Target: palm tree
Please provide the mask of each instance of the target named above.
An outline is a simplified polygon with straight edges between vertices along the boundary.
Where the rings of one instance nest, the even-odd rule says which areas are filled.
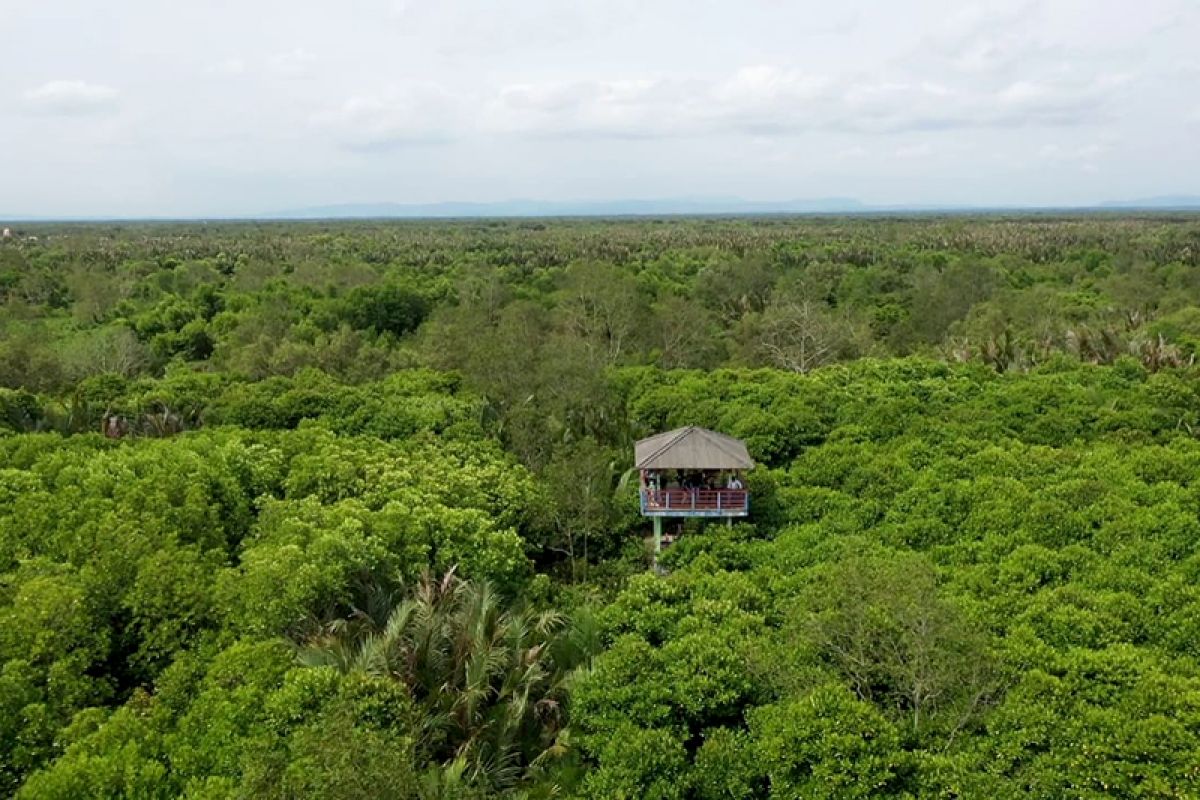
[[[418,722],[419,746],[428,759],[467,783],[500,791],[520,784],[562,751],[566,740],[564,702],[566,677],[595,651],[596,642],[592,626],[584,616],[582,626],[569,626],[560,614],[508,606],[490,584],[457,579],[452,570],[439,580],[426,574],[407,597],[394,606],[382,621],[365,614],[332,623],[304,642],[299,655],[305,664],[331,666],[342,672],[387,677],[406,685],[421,713]]]

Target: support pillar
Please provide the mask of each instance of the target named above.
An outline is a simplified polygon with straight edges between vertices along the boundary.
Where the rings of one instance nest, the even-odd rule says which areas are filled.
[[[656,566],[658,557],[661,551],[662,543],[662,517],[658,516],[653,516],[654,532],[654,562]]]

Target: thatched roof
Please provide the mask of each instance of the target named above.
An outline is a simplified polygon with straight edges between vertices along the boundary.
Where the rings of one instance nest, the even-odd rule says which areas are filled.
[[[635,445],[635,469],[648,469],[743,470],[754,468],[754,464],[743,442],[730,436],[695,426],[688,426],[640,440]]]

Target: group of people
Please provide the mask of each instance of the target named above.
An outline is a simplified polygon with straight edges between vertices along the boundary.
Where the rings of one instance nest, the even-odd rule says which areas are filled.
[[[663,489],[708,490],[723,489],[738,490],[745,489],[739,473],[735,472],[728,473],[706,472],[695,470],[670,470],[665,474],[654,471],[647,471],[645,478],[647,487],[654,490]]]

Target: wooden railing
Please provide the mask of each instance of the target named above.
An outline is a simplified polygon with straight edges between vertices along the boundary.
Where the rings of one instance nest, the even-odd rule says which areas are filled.
[[[722,513],[745,513],[748,509],[748,492],[744,489],[642,489],[641,494],[642,512],[661,513],[668,511]]]

